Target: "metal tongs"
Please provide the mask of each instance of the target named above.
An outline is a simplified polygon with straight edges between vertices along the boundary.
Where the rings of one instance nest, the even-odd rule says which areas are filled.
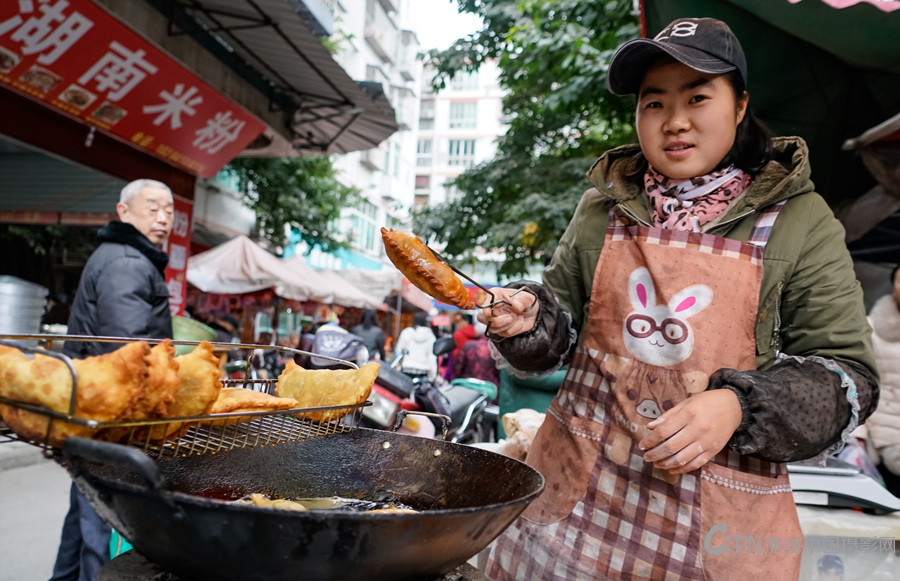
[[[477,305],[478,309],[490,308],[493,316],[493,310],[495,306],[502,304],[513,305],[507,299],[497,299],[494,293],[452,265],[438,252],[426,244],[425,246],[438,260],[446,265],[455,273],[468,281],[486,293],[491,298],[490,302],[483,305]],[[534,297],[533,303],[522,311],[524,313],[531,311],[537,304],[538,298],[534,293],[523,287],[512,293],[510,297],[514,296],[522,292],[526,292]],[[489,320],[485,333],[490,331],[491,322]]]

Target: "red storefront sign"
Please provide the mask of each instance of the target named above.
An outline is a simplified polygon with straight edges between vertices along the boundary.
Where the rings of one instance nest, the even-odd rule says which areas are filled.
[[[264,130],[264,124],[195,76],[155,46],[89,0],[3,0],[0,4],[0,82],[56,109],[100,128],[132,145],[196,175],[212,177]]]
[[[173,228],[166,245],[165,250],[169,257],[169,262],[165,272],[165,277],[170,296],[170,310],[173,315],[183,316],[186,303],[186,293],[187,289],[186,272],[190,243],[193,202],[189,201],[178,196],[174,196],[174,205]]]

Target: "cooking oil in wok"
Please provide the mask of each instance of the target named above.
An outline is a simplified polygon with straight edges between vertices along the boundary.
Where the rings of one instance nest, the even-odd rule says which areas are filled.
[[[339,496],[307,498],[284,498],[271,495],[263,495],[270,500],[280,499],[298,503],[308,510],[324,510],[350,512],[387,511],[416,511],[412,507],[397,501],[377,501],[349,498]],[[252,503],[252,495],[246,495],[236,501],[244,503]]]

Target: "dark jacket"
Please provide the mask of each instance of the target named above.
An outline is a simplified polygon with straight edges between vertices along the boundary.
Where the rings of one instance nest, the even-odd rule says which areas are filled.
[[[352,332],[363,340],[369,352],[370,357],[377,353],[378,357],[384,361],[385,356],[385,346],[386,338],[384,333],[380,327],[375,326],[367,327],[360,324],[353,327]]]
[[[756,370],[721,369],[710,378],[710,389],[723,388],[733,390],[742,404],[743,421],[729,443],[730,449],[774,461],[792,461],[812,457],[837,444],[858,419],[860,423],[871,414],[878,402],[877,374],[862,296],[844,240],[844,231],[823,199],[813,191],[806,145],[800,138],[774,138],[774,157],[740,198],[719,218],[704,226],[709,234],[746,241],[760,210],[786,199],[765,250],[762,285],[756,322]],[[529,285],[541,301],[539,319],[531,331],[495,345],[514,368],[527,371],[550,370],[569,359],[587,316],[595,268],[603,247],[610,206],[628,224],[650,225],[649,205],[640,187],[624,178],[639,147],[627,145],[610,151],[594,165],[588,176],[594,188],[585,193],[543,277],[546,286]],[[853,410],[846,393],[854,385],[859,409]]]
[[[163,274],[168,261],[167,255],[156,247],[132,225],[113,220],[98,232],[101,244],[87,261],[78,286],[68,323],[68,333],[74,335],[112,336],[144,338],[172,338],[172,330],[168,291]],[[110,352],[120,347],[120,343],[79,342],[68,341],[64,350],[67,355],[80,358]]]

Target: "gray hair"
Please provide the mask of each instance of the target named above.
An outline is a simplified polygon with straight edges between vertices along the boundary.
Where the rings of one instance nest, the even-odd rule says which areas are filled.
[[[171,189],[163,183],[155,180],[147,179],[138,179],[126,184],[121,191],[119,203],[130,204],[131,199],[139,195],[142,190],[146,188],[156,188],[164,190],[172,196]]]

